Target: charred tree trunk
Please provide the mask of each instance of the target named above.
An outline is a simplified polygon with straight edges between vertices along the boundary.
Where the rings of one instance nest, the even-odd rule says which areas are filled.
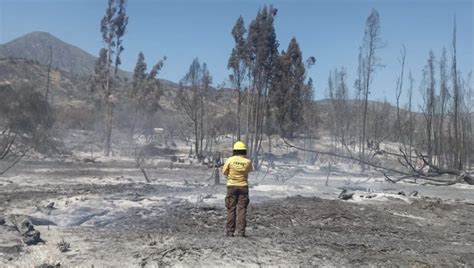
[[[250,131],[250,127],[251,109],[251,104],[250,100],[251,96],[251,89],[250,91],[251,85],[251,73],[249,69],[248,76],[249,82],[249,86],[247,90],[247,112],[246,131],[246,138],[245,143],[249,146]]]
[[[107,100],[106,105],[106,120],[105,125],[106,129],[105,134],[105,156],[109,156],[110,155],[111,147],[112,127],[113,123],[113,111],[114,107],[112,102],[109,100]]]
[[[453,61],[452,65],[453,79],[453,89],[454,93],[453,100],[454,109],[453,113],[454,141],[455,149],[454,160],[456,168],[462,169],[463,164],[462,163],[461,154],[462,156],[461,147],[461,142],[459,130],[459,125],[460,91],[458,77],[457,67],[456,48],[456,20],[454,21],[453,40]]]
[[[237,93],[238,97],[237,95],[237,140],[241,141],[241,105],[242,99],[241,95],[240,84],[238,86]]]
[[[110,155],[111,140],[112,130],[112,125],[113,107],[111,101],[112,90],[111,89],[110,65],[111,59],[111,43],[108,43],[107,54],[107,60],[106,77],[105,102],[106,106],[105,125],[105,141],[104,152],[107,157]]]

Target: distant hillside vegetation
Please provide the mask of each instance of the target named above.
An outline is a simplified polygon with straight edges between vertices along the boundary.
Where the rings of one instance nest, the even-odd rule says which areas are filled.
[[[28,83],[35,86],[35,90],[45,94],[47,82],[47,67],[39,64],[31,60],[17,59],[10,58],[8,59],[0,59],[0,81],[13,84],[18,83]],[[52,69],[50,77],[50,91],[56,104],[60,104],[74,100],[83,99],[90,94],[90,79],[84,79],[84,77],[57,69]]]
[[[91,91],[91,78],[57,69],[52,69],[50,79],[50,97],[54,106],[61,110],[70,112],[72,107],[75,109],[87,111],[92,109],[94,104],[94,95]],[[9,58],[7,59],[0,59],[0,84],[5,83],[11,84],[26,83],[34,86],[37,91],[45,94],[47,82],[47,66],[42,65],[32,60],[27,60],[15,58]],[[212,89],[208,97],[209,105],[209,111],[218,115],[224,115],[231,109],[236,106],[235,91],[226,89],[220,90]],[[161,109],[159,113],[163,115],[176,114],[179,110],[174,103],[178,86],[177,84],[164,80],[160,80],[163,92],[160,102]],[[130,100],[128,97],[131,86],[130,81],[123,81],[117,89],[119,95],[121,100],[121,106],[126,107]]]
[[[51,78],[51,95],[53,99],[53,105],[69,111],[73,105],[79,110],[89,110],[93,108],[93,95],[91,91],[91,75],[93,75],[96,57],[75,46],[69,44],[46,32],[32,32],[0,46],[0,82],[14,83],[25,82],[33,84],[37,91],[45,92],[47,81],[47,66],[49,62],[50,44],[53,49],[53,60]],[[208,103],[207,111],[218,116],[228,115],[236,109],[236,94],[234,90],[224,89],[218,90],[212,89],[207,99]],[[167,80],[159,79],[162,86],[163,94],[160,101],[161,115],[175,115],[180,109],[174,103],[179,84]],[[318,116],[322,121],[327,123],[330,117],[329,113],[333,110],[330,100],[321,100],[314,103],[318,106]],[[127,107],[131,79],[124,79],[116,90],[121,97],[121,106]],[[383,110],[383,103],[370,100],[369,105],[372,109]],[[120,71],[119,76],[130,78],[132,73]],[[393,115],[396,111],[394,106],[385,110]],[[357,106],[357,101],[350,101],[346,104],[352,107]]]

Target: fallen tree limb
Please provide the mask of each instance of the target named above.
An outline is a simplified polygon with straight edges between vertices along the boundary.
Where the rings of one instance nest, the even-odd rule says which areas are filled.
[[[471,185],[474,185],[474,178],[465,171],[452,169],[446,169],[438,167],[429,162],[423,154],[417,153],[418,157],[423,160],[424,165],[423,167],[418,169],[412,165],[405,153],[400,148],[401,154],[399,158],[400,164],[406,168],[410,169],[410,171],[405,171],[393,168],[386,167],[376,163],[355,157],[351,154],[349,156],[331,152],[303,148],[293,144],[284,139],[283,142],[290,147],[298,150],[332,156],[353,161],[373,167],[383,174],[387,181],[394,183],[410,178],[416,178],[428,181],[425,184],[440,186],[452,185],[458,183],[464,182]],[[438,178],[443,175],[449,175],[456,176],[455,180],[447,180]],[[424,166],[429,166],[435,172],[423,172]],[[397,174],[401,177],[391,179],[387,172]],[[400,160],[403,159],[406,163],[406,167]]]
[[[410,175],[410,174],[404,171],[399,170],[386,167],[380,165],[375,163],[358,158],[353,156],[349,156],[343,155],[337,153],[329,152],[322,151],[310,149],[301,148],[301,147],[294,145],[283,139],[284,143],[290,147],[298,150],[317,153],[325,155],[328,155],[357,162],[371,166],[378,169],[384,169],[384,170],[403,175]]]
[[[27,245],[35,245],[39,243],[45,243],[45,241],[41,239],[39,231],[35,230],[33,225],[27,216],[21,215],[11,215],[10,217],[10,221],[15,227],[22,237],[22,241]]]

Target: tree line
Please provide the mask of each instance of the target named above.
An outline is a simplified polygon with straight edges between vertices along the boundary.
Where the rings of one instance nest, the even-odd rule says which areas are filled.
[[[279,11],[272,6],[263,6],[246,26],[242,16],[238,17],[229,34],[235,42],[228,59],[229,81],[235,96],[224,110],[216,103],[220,89],[213,88],[213,80],[207,64],[195,58],[181,81],[174,97],[174,104],[179,113],[180,120],[171,119],[169,132],[191,142],[190,153],[200,160],[211,154],[219,136],[231,133],[234,140],[244,140],[248,145],[248,153],[258,168],[263,154],[272,152],[272,138],[304,140],[304,149],[314,148],[316,136],[328,133],[333,142],[332,153],[351,157],[360,162],[364,170],[375,156],[384,154],[396,157],[405,169],[421,176],[419,164],[437,172],[449,170],[451,174],[460,174],[471,167],[473,142],[472,128],[472,73],[464,74],[458,68],[456,19],[453,24],[452,41],[448,48],[443,48],[438,58],[433,50],[429,51],[418,86],[406,64],[409,48],[401,46],[399,59],[400,69],[393,92],[396,100],[395,107],[386,102],[371,102],[369,98],[377,71],[384,67],[379,53],[386,45],[381,34],[380,14],[373,8],[366,20],[359,52],[356,79],[353,83],[348,82],[346,69],[342,66],[334,69],[329,74],[326,91],[328,99],[326,107],[318,107],[314,100],[314,84],[307,71],[317,62],[314,57],[304,57],[297,39],[293,37],[286,48],[281,50],[274,25]],[[163,95],[163,86],[157,76],[165,65],[166,57],[157,60],[148,71],[144,53],[140,52],[130,81],[118,75],[128,21],[126,0],[108,0],[105,13],[101,20],[100,29],[104,43],[95,66],[91,89],[94,94],[96,122],[103,143],[104,155],[110,156],[116,108],[126,105],[129,133],[129,154],[133,155],[134,137],[138,129],[152,133],[156,125],[153,117],[160,109],[160,100]],[[17,99],[33,105],[22,114],[27,119],[17,118],[16,111],[25,104],[17,101],[4,103],[1,111],[4,116],[0,160],[10,157],[14,162],[19,161],[29,148],[41,148],[32,144],[47,145],[41,151],[57,151],[51,138],[54,119],[54,112],[48,103],[49,69],[45,97],[38,95],[30,87]],[[3,101],[11,98],[11,85],[2,85]],[[424,104],[415,107],[414,92],[418,88]],[[388,151],[379,145],[386,143],[398,146],[398,152]],[[407,104],[399,103],[403,93],[408,98]],[[24,146],[13,146],[21,139]],[[264,139],[269,148],[263,148]],[[36,113],[34,109],[48,112]]]
[[[373,10],[367,18],[362,44],[360,48],[357,78],[354,84],[354,92],[352,96],[347,83],[345,67],[337,68],[330,72],[328,80],[327,93],[330,105],[329,119],[327,124],[334,142],[335,153],[346,154],[358,153],[356,158],[365,167],[375,155],[380,154],[395,156],[403,168],[413,173],[411,177],[423,175],[423,168],[438,175],[448,174],[457,176],[470,169],[474,139],[472,132],[472,71],[463,77],[457,65],[457,51],[456,20],[454,20],[450,56],[447,49],[443,48],[439,60],[437,60],[434,51],[430,49],[419,83],[419,90],[423,102],[419,107],[415,107],[413,96],[416,85],[411,71],[406,75],[406,59],[409,51],[405,46],[401,46],[399,59],[400,69],[394,89],[396,104],[395,110],[388,102],[370,104],[368,98],[377,69],[382,68],[381,60],[378,56],[379,52],[386,44],[382,41],[380,29],[380,18],[377,10]],[[397,151],[385,150],[379,146],[383,143],[391,143],[399,147]],[[408,101],[403,107],[400,102],[401,95],[405,93]],[[446,169],[453,172],[445,173]]]
[[[262,142],[265,134],[270,140],[272,134],[279,134],[286,137],[291,137],[298,131],[303,129],[303,121],[315,114],[303,112],[311,110],[313,95],[312,80],[307,78],[307,71],[315,62],[314,56],[305,61],[296,38],[291,40],[286,51],[279,51],[274,25],[277,9],[272,6],[263,6],[246,29],[242,16],[238,18],[231,32],[235,45],[228,60],[229,78],[237,94],[236,107],[222,117],[215,114],[211,107],[210,90],[212,90],[212,77],[205,62],[201,63],[197,57],[190,65],[189,70],[180,82],[180,87],[176,95],[175,104],[185,116],[184,124],[188,124],[193,137],[194,153],[201,160],[212,145],[212,141],[225,121],[232,119],[234,127],[228,126],[235,134],[235,140],[245,140],[249,146],[249,153],[255,161],[262,150]],[[104,153],[107,157],[110,153],[114,107],[123,93],[118,92],[121,78],[116,75],[121,62],[120,57],[123,50],[123,39],[128,21],[125,0],[109,0],[105,14],[101,21],[101,31],[104,43],[96,63],[94,79],[92,88],[97,94],[97,112],[103,120],[104,132]],[[152,114],[157,111],[162,90],[156,77],[163,66],[165,58],[154,65],[152,71],[147,74],[144,55],[140,52],[132,79],[129,97],[133,104],[130,135],[132,141],[135,128],[135,119],[141,115],[151,118]]]
[[[411,71],[407,72],[406,60],[409,50],[403,45],[399,56],[400,70],[394,90],[396,102],[395,110],[388,102],[380,103],[369,101],[373,82],[379,69],[383,68],[380,52],[386,45],[381,36],[380,14],[374,8],[367,17],[359,52],[358,67],[352,93],[347,78],[347,71],[343,66],[329,72],[327,94],[330,106],[324,123],[332,137],[336,150],[357,152],[358,159],[367,160],[380,150],[380,144],[387,142],[397,142],[411,163],[417,152],[425,152],[428,162],[444,167],[462,169],[470,165],[472,151],[471,76],[462,77],[457,67],[456,36],[456,25],[454,25],[449,61],[447,49],[444,49],[438,62],[432,50],[429,54],[419,87],[424,104],[415,108],[413,98],[416,85]],[[271,6],[263,6],[246,27],[243,17],[238,17],[230,33],[235,43],[228,60],[229,78],[236,97],[227,113],[222,115],[215,112],[211,92],[216,90],[212,85],[212,77],[206,63],[195,58],[180,83],[174,102],[183,115],[182,127],[190,133],[192,145],[190,151],[200,160],[212,151],[213,141],[220,133],[231,132],[235,140],[244,140],[248,145],[248,152],[257,167],[263,151],[272,152],[272,138],[276,135],[286,139],[315,137],[318,132],[323,133],[314,98],[314,85],[307,71],[317,62],[313,56],[304,59],[298,40],[293,36],[286,49],[280,50],[274,24],[279,10]],[[113,113],[116,98],[115,91],[118,86],[117,70],[123,49],[122,40],[128,22],[125,0],[109,0],[106,12],[101,22],[101,30],[105,46],[101,51],[96,67],[94,86],[100,97],[99,105],[104,115],[105,135],[105,154],[109,155]],[[159,99],[163,92],[157,76],[164,65],[166,57],[157,62],[147,74],[144,55],[140,52],[134,72],[128,96],[133,104],[130,134],[132,144],[136,118],[149,118],[149,128],[153,127],[152,116],[159,108]],[[408,101],[404,106],[400,102],[402,94],[406,94]],[[268,149],[261,144],[264,140],[268,141]]]
[[[238,140],[245,140],[248,146],[248,153],[258,167],[258,157],[262,150],[262,140],[266,134],[269,145],[268,151],[271,152],[271,136],[277,134],[283,137],[292,138],[298,132],[304,132],[309,133],[315,130],[308,121],[314,121],[312,109],[314,90],[311,78],[308,78],[307,71],[316,61],[314,56],[304,60],[297,38],[292,38],[286,50],[278,51],[279,45],[274,26],[274,21],[278,12],[273,6],[264,6],[250,23],[247,31],[242,16],[238,18],[232,30],[232,35],[235,41],[235,45],[229,58],[228,67],[232,72],[229,78],[237,93],[236,122],[236,135]],[[245,106],[244,112],[241,106]]]

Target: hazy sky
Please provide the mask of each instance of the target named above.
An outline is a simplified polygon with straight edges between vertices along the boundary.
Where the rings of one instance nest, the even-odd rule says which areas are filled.
[[[309,1],[287,0],[276,1],[186,0],[128,0],[129,24],[124,38],[123,69],[131,71],[135,64],[139,51],[143,51],[149,67],[157,60],[166,55],[168,59],[159,77],[178,82],[185,74],[193,58],[197,57],[208,64],[216,86],[223,83],[228,78],[227,60],[233,45],[231,30],[238,16],[243,15],[247,27],[263,4],[273,4],[278,10],[275,26],[281,50],[286,49],[290,39],[295,36],[299,42],[305,58],[315,56],[318,63],[310,70],[310,75],[315,81],[317,99],[324,98],[329,71],[336,67],[346,67],[348,75],[348,83],[351,89],[356,73],[358,48],[362,42],[365,20],[373,7],[380,12],[382,38],[388,45],[378,53],[385,68],[378,71],[374,81],[371,98],[382,100],[386,98],[393,103],[395,82],[400,69],[398,58],[402,43],[407,47],[407,69],[412,71],[416,80],[416,89],[418,93],[422,70],[431,48],[439,59],[443,47],[447,47],[450,53],[454,17],[456,14],[458,30],[458,61],[464,76],[473,69],[474,58],[473,49],[473,1],[447,0],[383,0],[377,1],[361,0],[319,0]],[[46,31],[97,56],[102,45],[99,24],[106,7],[106,0],[0,0],[0,43],[4,43],[32,31]]]

